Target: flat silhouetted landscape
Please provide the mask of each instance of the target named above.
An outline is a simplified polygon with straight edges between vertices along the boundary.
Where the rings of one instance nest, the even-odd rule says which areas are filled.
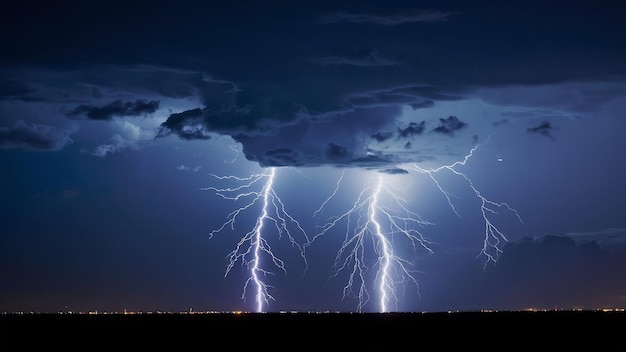
[[[626,331],[626,313],[594,311],[549,311],[527,312],[518,312],[365,313],[238,313],[185,314],[173,313],[144,314],[6,314],[1,316],[2,350],[173,350],[237,350],[254,348],[280,350],[336,350],[340,349],[419,350],[563,350],[618,350],[623,347],[623,338]]]

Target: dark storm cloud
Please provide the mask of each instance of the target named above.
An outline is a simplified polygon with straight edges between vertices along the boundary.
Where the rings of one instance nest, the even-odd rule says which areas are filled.
[[[399,135],[400,137],[404,138],[411,137],[415,135],[419,135],[423,133],[425,128],[425,121],[421,121],[420,123],[412,122],[409,125],[409,126],[403,129],[398,129]]]
[[[399,168],[391,168],[387,169],[383,169],[379,170],[379,172],[391,175],[400,174],[406,174],[410,173],[405,169]]]
[[[403,115],[402,108],[413,102],[423,102],[425,96],[443,101],[454,101],[461,98],[456,93],[451,94],[439,88],[430,86],[401,86],[378,91],[367,91],[357,94],[350,94],[345,98],[340,110],[326,110],[311,113],[306,105],[296,104],[284,96],[263,94],[248,86],[241,85],[241,90],[232,93],[232,98],[226,102],[208,104],[203,108],[172,115],[162,124],[158,136],[177,135],[184,139],[209,139],[209,133],[226,135],[242,145],[244,157],[263,166],[292,166],[307,167],[327,165],[341,167],[382,168],[405,162],[435,161],[439,158],[448,159],[462,155],[472,146],[444,146],[449,149],[444,154],[440,145],[429,143],[428,136],[415,148],[404,139],[424,135],[427,121],[413,122],[407,126],[398,128],[397,119]],[[433,132],[452,136],[455,132],[468,127],[466,123],[453,116],[441,120]]]
[[[368,169],[379,169],[397,162],[392,155],[379,155],[367,154],[366,156],[355,158],[350,160],[346,165],[349,166],[360,167]]]
[[[25,101],[34,100],[29,96],[35,91],[33,88],[26,84],[17,80],[11,79],[8,79],[0,81],[0,100],[9,100],[13,99],[22,100],[27,100]]]
[[[405,86],[392,89],[388,94],[407,96],[418,98],[421,100],[426,99],[440,101],[454,101],[463,99],[464,95],[459,95],[462,91],[456,88],[446,88],[428,85],[416,85],[414,86]],[[419,101],[419,103],[426,103],[423,101]]]
[[[347,99],[347,103],[357,106],[371,106],[394,105],[409,105],[415,108],[425,108],[434,106],[433,100],[440,101],[454,101],[463,99],[463,96],[458,94],[456,90],[447,90],[440,87],[428,86],[403,86],[389,89],[365,92],[349,95]]]
[[[550,119],[578,119],[583,118],[579,115],[575,115],[571,113],[562,111],[558,111],[546,109],[530,109],[522,111],[506,111],[501,113],[502,116],[506,118],[517,119],[535,119],[539,118],[547,120]]]
[[[441,133],[446,135],[453,136],[455,131],[457,131],[467,127],[467,123],[461,121],[455,116],[450,116],[447,118],[440,118],[440,125],[432,130],[434,132]]]
[[[333,50],[333,54],[324,56],[312,57],[311,62],[322,65],[347,65],[363,67],[384,66],[396,65],[400,62],[386,57],[377,50],[366,46],[357,46],[344,49]]]
[[[95,118],[105,118],[114,113],[129,114],[144,112],[148,113],[161,107],[163,98],[201,98],[209,103],[226,101],[232,92],[238,91],[236,85],[229,81],[218,80],[201,71],[132,63],[124,65],[102,64],[79,65],[63,70],[53,68],[37,67],[32,68],[18,67],[11,70],[0,70],[0,78],[6,77],[0,84],[0,100],[10,100],[37,101],[66,104],[66,110],[78,114],[92,113]],[[111,102],[102,106],[101,99]]]
[[[155,100],[140,100],[124,102],[117,100],[103,106],[81,105],[65,114],[69,117],[72,117],[80,115],[84,115],[93,120],[110,120],[116,116],[120,117],[133,116],[144,116],[152,114],[158,110],[160,102]]]
[[[430,108],[434,106],[434,102],[431,100],[427,100],[422,102],[416,103],[411,103],[410,105],[414,110],[421,109]]]
[[[391,132],[378,132],[370,136],[372,137],[372,138],[379,142],[383,142],[393,137],[393,133]]]
[[[344,159],[349,154],[347,148],[338,144],[333,143],[329,143],[326,148],[325,150],[325,154],[328,159],[333,160],[337,160]]]
[[[205,77],[196,90],[202,106],[201,111],[202,118],[198,115],[194,122],[201,122],[207,130],[216,133],[233,136],[243,134],[248,136],[272,134],[281,128],[298,122],[302,115],[308,115],[307,108],[298,102],[294,92],[289,90],[285,91],[280,87],[266,86],[262,84],[243,84],[239,85],[232,82]],[[176,125],[192,123],[188,115],[179,115],[175,114],[163,125],[174,130]]]
[[[601,107],[614,100],[623,97],[626,93],[626,87],[622,81],[611,79],[606,80],[602,82],[561,82],[538,86],[515,85],[503,87],[488,88],[481,90],[481,97],[488,102],[500,105],[512,105],[518,107],[534,107],[521,111],[502,112],[506,115],[513,117],[535,115],[557,115],[576,118],[596,111]]]
[[[386,58],[375,52],[373,52],[361,57],[341,57],[333,56],[317,57],[310,60],[315,63],[323,65],[348,65],[365,67],[378,66],[382,66],[395,65],[399,63],[391,59]]]
[[[502,105],[550,110],[556,104],[555,115],[576,116],[568,112],[588,110],[624,94],[624,38],[613,35],[625,26],[617,4],[614,10],[591,6],[588,12],[564,11],[561,5],[518,2],[504,4],[452,2],[444,1],[416,10],[414,2],[359,2],[357,6],[322,1],[305,4],[286,2],[279,7],[247,3],[247,10],[225,2],[206,11],[200,6],[181,7],[174,2],[158,2],[148,7],[130,3],[122,13],[148,19],[164,26],[149,26],[131,21],[117,21],[118,12],[104,5],[78,6],[85,14],[80,31],[70,30],[62,19],[66,12],[78,10],[65,4],[49,6],[45,12],[23,4],[3,24],[7,28],[6,54],[0,60],[8,66],[18,66],[2,73],[14,84],[8,85],[3,97],[31,96],[31,87],[46,87],[45,98],[72,102],[71,114],[84,114],[90,118],[107,119],[115,112],[125,114],[123,106],[93,105],[93,98],[135,102],[139,98],[157,99],[165,109],[168,98],[186,99],[202,109],[195,113],[174,114],[164,123],[157,136],[176,135],[185,140],[209,139],[210,132],[227,136],[242,144],[246,156],[262,165],[293,162],[297,165],[355,165],[364,161],[414,162],[418,151],[420,160],[441,157],[444,147],[459,153],[461,147],[447,145],[433,151],[419,126],[405,127],[400,120],[404,108],[410,107],[426,114],[448,102],[473,98]],[[450,136],[466,126],[470,134],[484,136],[476,117],[468,114],[467,120],[426,121],[435,133]],[[39,19],[28,28],[30,36],[19,35],[23,23],[14,19],[33,14]],[[406,138],[421,135],[423,143],[387,138],[384,131],[393,131]],[[330,144],[343,147],[343,157],[326,151]],[[534,26],[519,34],[529,16],[534,16]],[[55,32],[42,43],[34,33]],[[190,108],[188,104],[172,108],[172,112]],[[90,38],[92,45],[84,46],[84,37]],[[112,50],[112,42],[124,50]],[[27,69],[21,66],[26,62],[33,65]],[[152,40],[145,40],[149,28]],[[604,84],[610,77],[615,84]]]
[[[73,142],[70,136],[74,131],[72,130],[59,130],[53,126],[38,124],[30,124],[19,119],[12,127],[0,127],[0,149],[16,149],[40,151],[57,151],[61,149],[66,145]]]
[[[626,252],[626,228],[611,228],[600,231],[590,232],[575,232],[567,233],[566,235],[576,241],[577,244],[582,244],[591,242],[595,242],[603,249],[612,252]]]
[[[284,166],[304,166],[297,152],[291,149],[287,148],[280,148],[266,151],[263,156],[263,162],[265,166],[279,167]]]
[[[399,105],[410,104],[415,98],[408,96],[399,95],[391,94],[380,93],[378,94],[371,94],[355,95],[349,98],[348,100],[351,105],[362,107],[385,106]]]
[[[249,160],[257,162],[262,166],[319,166],[326,165],[348,167],[379,167],[399,162],[397,156],[372,151],[367,148],[377,130],[386,130],[401,113],[399,107],[375,107],[371,108],[360,108],[345,112],[338,112],[315,118],[305,115],[296,118],[287,116],[284,121],[273,119],[267,122],[253,118],[248,122],[244,117],[252,112],[244,112],[234,121],[223,121],[233,113],[218,113],[204,109],[196,109],[177,114],[172,114],[161,126],[158,136],[163,137],[173,134],[185,139],[207,139],[209,132],[230,135],[234,141],[241,143],[245,157]]]
[[[534,127],[528,128],[527,131],[533,133],[537,133],[544,136],[551,138],[554,138],[552,134],[552,132],[553,128],[551,123],[546,121]]]
[[[373,14],[357,13],[345,13],[339,12],[326,15],[321,19],[321,23],[339,23],[343,22],[354,23],[368,23],[387,26],[399,25],[409,23],[416,23],[420,22],[427,23],[446,21],[451,16],[456,14],[453,13],[431,10],[426,10],[422,11],[414,11],[411,13],[388,15]]]
[[[182,139],[189,140],[206,140],[211,138],[203,120],[204,116],[202,109],[197,108],[195,109],[189,110],[179,113],[171,114],[166,121],[162,123],[156,137],[165,137],[171,134],[175,134]]]

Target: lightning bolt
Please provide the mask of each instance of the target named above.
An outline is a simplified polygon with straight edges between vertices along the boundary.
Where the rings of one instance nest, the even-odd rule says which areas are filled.
[[[224,176],[211,175],[216,179],[233,182],[238,186],[221,188],[213,187],[202,188],[202,190],[213,191],[217,195],[227,200],[237,202],[243,202],[244,204],[228,214],[226,220],[219,228],[212,230],[209,234],[209,238],[229,228],[234,232],[237,219],[245,212],[249,211],[255,204],[260,203],[261,209],[260,213],[256,219],[254,227],[239,240],[235,247],[227,256],[229,261],[225,273],[225,278],[238,262],[249,271],[249,276],[245,282],[241,298],[245,301],[249,289],[254,291],[254,297],[257,312],[263,312],[268,303],[275,300],[269,291],[274,287],[265,281],[267,276],[275,274],[264,265],[264,259],[270,262],[273,268],[287,273],[285,262],[275,255],[265,235],[272,227],[267,228],[266,224],[273,224],[273,227],[279,238],[286,236],[289,240],[292,246],[297,248],[305,263],[304,247],[296,238],[296,232],[302,236],[301,242],[306,243],[310,242],[301,224],[287,212],[285,205],[275,191],[274,184],[276,177],[276,168],[269,168],[263,172],[253,174],[248,177]]]
[[[364,186],[357,199],[349,210],[340,215],[331,217],[324,223],[308,245],[344,222],[346,227],[345,237],[335,259],[333,277],[344,271],[349,271],[347,282],[343,289],[343,299],[353,294],[358,298],[357,312],[361,312],[370,298],[367,273],[373,268],[375,273],[374,279],[379,299],[378,307],[381,312],[391,311],[391,303],[399,304],[398,287],[406,287],[408,283],[414,284],[419,291],[419,285],[414,276],[415,271],[410,261],[397,254],[394,248],[404,248],[398,245],[400,240],[409,241],[415,253],[420,248],[432,255],[432,242],[419,231],[423,227],[434,224],[424,220],[416,213],[408,209],[405,200],[385,184],[385,177],[394,177],[380,174],[377,178],[369,180]],[[462,160],[436,168],[423,168],[416,164],[412,164],[412,168],[419,173],[428,175],[445,198],[452,211],[461,218],[452,198],[453,194],[447,191],[438,180],[437,175],[445,170],[463,179],[480,201],[480,209],[485,226],[484,241],[478,257],[482,256],[486,258],[484,265],[495,262],[502,251],[501,246],[507,239],[503,232],[492,222],[491,215],[497,214],[499,209],[505,209],[514,214],[519,221],[523,222],[517,211],[504,202],[496,202],[484,197],[469,177],[460,170],[474,154],[480,145],[475,145]],[[344,169],[332,193],[315,212],[313,216],[319,216],[331,200],[337,196],[345,175]],[[384,206],[381,200],[382,195],[387,195],[392,206]],[[374,261],[367,259],[372,252]],[[368,238],[372,245],[368,250]]]
[[[233,164],[238,158],[240,153],[238,149],[234,146],[231,145],[230,148],[235,154],[232,160],[230,161],[224,161],[224,163],[226,163]]]
[[[491,262],[495,263],[502,252],[501,247],[502,243],[508,240],[502,231],[496,226],[495,226],[489,215],[498,214],[498,209],[505,209],[514,214],[521,224],[523,223],[522,219],[516,210],[504,202],[495,202],[485,197],[475,186],[471,179],[456,168],[464,166],[480,146],[476,144],[463,159],[450,165],[446,165],[435,168],[425,169],[413,163],[414,170],[420,173],[429,175],[439,189],[446,198],[448,203],[452,210],[457,216],[461,217],[457,211],[450,197],[450,194],[440,184],[435,175],[440,172],[446,170],[464,179],[481,203],[480,209],[485,226],[483,245],[478,256],[484,256],[486,259],[484,265],[484,269]]]
[[[431,242],[418,230],[426,225],[432,225],[407,208],[405,201],[385,183],[385,176],[380,174],[366,182],[357,199],[347,211],[340,215],[329,218],[307,245],[311,245],[317,239],[344,222],[346,227],[344,240],[338,252],[333,266],[334,272],[331,278],[344,271],[348,271],[348,280],[343,289],[343,298],[354,295],[358,300],[357,312],[362,312],[371,298],[368,277],[371,268],[375,271],[374,280],[379,298],[379,311],[384,312],[390,311],[391,303],[396,305],[401,301],[397,291],[401,287],[405,288],[409,284],[415,285],[419,290],[419,285],[414,276],[415,271],[410,261],[397,254],[393,247],[398,244],[410,244],[414,251],[421,249],[432,254]],[[336,197],[345,174],[345,170],[337,183],[334,191],[314,214],[318,216],[332,199]],[[384,194],[391,206],[385,206],[382,198]],[[374,259],[370,260],[370,253]]]

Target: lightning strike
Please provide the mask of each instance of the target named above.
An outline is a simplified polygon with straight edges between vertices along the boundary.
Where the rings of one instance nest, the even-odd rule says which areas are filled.
[[[253,174],[248,177],[224,176],[211,175],[216,179],[231,182],[235,182],[238,186],[225,188],[209,187],[201,189],[215,192],[218,196],[233,202],[244,202],[241,206],[229,213],[226,220],[219,228],[212,230],[209,234],[209,238],[229,228],[234,232],[237,220],[245,212],[252,208],[255,204],[260,203],[261,211],[256,219],[254,227],[240,239],[233,250],[227,255],[228,263],[224,276],[226,277],[238,262],[249,271],[249,276],[244,285],[241,298],[245,301],[248,294],[248,289],[254,290],[254,298],[257,312],[263,312],[265,307],[275,299],[269,291],[274,287],[266,282],[266,278],[274,273],[263,260],[270,262],[272,267],[287,273],[285,263],[275,254],[266,237],[267,232],[272,231],[272,227],[268,228],[265,224],[272,224],[279,238],[286,236],[293,247],[297,248],[306,265],[306,259],[304,253],[304,247],[300,242],[308,244],[309,240],[306,233],[298,221],[287,212],[284,204],[275,191],[274,184],[276,177],[275,168],[269,168],[265,172]],[[296,232],[302,237],[300,241],[296,240]],[[261,190],[257,190],[260,185]]]
[[[484,197],[475,186],[471,179],[456,168],[464,166],[480,146],[476,144],[462,160],[449,165],[441,166],[437,168],[425,169],[413,163],[414,170],[420,173],[428,175],[434,182],[438,188],[446,198],[449,205],[454,213],[460,217],[460,215],[454,205],[449,194],[441,185],[435,176],[439,172],[446,170],[464,179],[481,203],[480,209],[485,226],[484,238],[482,247],[478,256],[484,256],[486,259],[484,265],[485,268],[491,262],[495,263],[502,252],[501,247],[502,243],[509,241],[504,234],[498,227],[496,227],[490,218],[490,214],[498,214],[498,209],[505,209],[514,214],[521,224],[523,221],[517,211],[504,202],[496,202]]]
[[[408,284],[412,284],[419,290],[419,285],[414,276],[416,271],[409,260],[396,253],[394,247],[399,244],[404,245],[409,244],[414,252],[421,249],[432,254],[430,246],[434,243],[421,234],[419,229],[432,224],[408,209],[404,200],[385,183],[385,177],[394,177],[379,175],[377,177],[369,179],[350,209],[338,216],[333,216],[320,226],[318,232],[307,245],[311,245],[318,237],[323,236],[333,229],[345,223],[345,238],[336,256],[333,267],[334,273],[331,278],[345,271],[349,272],[347,282],[343,289],[343,299],[353,295],[358,299],[357,311],[362,313],[370,299],[372,290],[368,281],[370,269],[374,270],[374,281],[378,296],[379,312],[390,312],[392,304],[396,307],[400,301],[399,288],[406,288]],[[334,191],[323,203],[314,215],[319,216],[331,200],[336,197],[344,176],[343,172]],[[382,197],[386,195],[391,206],[385,206]]]
[[[232,160],[228,161],[224,161],[224,163],[226,163],[233,164],[238,158],[240,154],[239,150],[235,147],[231,145],[230,148],[235,154]]]
[[[424,220],[416,213],[407,208],[407,202],[385,184],[385,177],[395,177],[380,174],[377,178],[368,180],[350,209],[340,215],[331,217],[322,225],[318,227],[318,232],[305,247],[310,245],[321,236],[342,225],[346,227],[344,239],[336,256],[333,267],[334,272],[331,278],[336,277],[342,272],[348,271],[347,282],[343,289],[343,299],[353,294],[358,300],[357,312],[361,312],[365,308],[371,297],[370,278],[369,273],[373,270],[375,274],[373,279],[377,292],[379,312],[387,312],[398,306],[400,300],[398,287],[406,288],[410,282],[419,290],[419,285],[414,275],[416,271],[409,260],[397,253],[396,249],[404,248],[407,242],[411,244],[414,253],[421,249],[432,255],[433,242],[423,235],[420,229],[433,223]],[[462,218],[453,199],[458,197],[447,191],[437,177],[439,173],[447,171],[463,179],[469,186],[473,193],[480,201],[480,209],[485,226],[484,239],[478,257],[484,256],[486,260],[484,266],[491,262],[495,263],[500,253],[502,243],[508,241],[505,235],[494,223],[491,217],[501,209],[509,210],[522,224],[523,222],[517,211],[504,202],[496,202],[489,199],[482,194],[467,175],[460,170],[474,154],[480,145],[475,145],[462,160],[447,165],[428,169],[412,163],[413,170],[428,175],[445,198],[451,210],[457,217]],[[343,171],[332,193],[314,213],[314,217],[319,217],[328,205],[338,194],[345,175]],[[382,195],[388,196],[388,206],[383,206]]]

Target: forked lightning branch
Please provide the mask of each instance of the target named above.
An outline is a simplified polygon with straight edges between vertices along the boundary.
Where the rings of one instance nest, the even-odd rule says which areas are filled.
[[[210,237],[229,229],[234,232],[239,218],[244,213],[257,211],[255,224],[240,239],[233,250],[229,253],[225,276],[229,274],[237,263],[241,264],[249,274],[243,286],[242,300],[253,296],[257,312],[263,312],[274,299],[267,278],[277,270],[286,271],[285,264],[273,251],[268,238],[273,234],[288,239],[307,265],[305,249],[326,236],[342,236],[343,240],[335,257],[332,278],[336,278],[342,273],[346,275],[346,282],[343,288],[343,298],[357,298],[356,312],[362,312],[371,301],[380,313],[397,310],[403,298],[402,294],[410,285],[419,293],[419,283],[415,276],[419,269],[413,266],[415,255],[422,253],[432,254],[434,242],[424,234],[425,228],[434,225],[409,208],[408,203],[402,196],[403,192],[389,186],[395,176],[373,171],[363,185],[355,200],[349,202],[346,211],[328,215],[315,230],[314,235],[310,237],[297,220],[289,214],[284,203],[275,191],[276,168],[268,168],[263,172],[244,177],[212,175],[218,180],[237,185],[230,187],[210,187],[204,188],[227,200],[240,205],[227,215],[224,224],[210,232]],[[436,168],[424,168],[415,163],[410,166],[410,171],[428,175],[445,198],[454,215],[461,216],[450,196],[438,178],[438,174],[445,172],[451,173],[467,184],[480,203],[480,211],[484,225],[484,240],[478,255],[485,258],[485,264],[496,261],[507,238],[490,218],[501,209],[511,212],[518,220],[522,221],[517,211],[504,202],[495,202],[485,197],[477,188],[468,176],[460,170],[480,147],[475,145],[462,160]],[[337,199],[345,177],[345,169],[336,183],[334,190],[313,214],[313,218],[320,219],[331,202],[345,204],[345,198]],[[407,254],[406,248],[411,249],[411,255]],[[332,209],[338,209],[336,203]]]
[[[261,172],[244,178],[233,176],[221,176],[213,175],[216,179],[236,183],[236,187],[227,187],[223,188],[209,187],[202,189],[214,191],[218,196],[242,205],[228,214],[226,221],[218,228],[209,233],[210,238],[228,228],[235,232],[238,218],[245,213],[259,208],[254,205],[260,205],[260,209],[254,225],[238,242],[235,247],[228,255],[228,261],[225,276],[229,274],[235,265],[239,263],[248,270],[249,275],[244,284],[242,299],[246,300],[247,295],[253,296],[257,312],[263,312],[270,302],[275,299],[271,293],[272,286],[266,280],[268,275],[273,275],[275,270],[280,270],[286,273],[285,263],[273,251],[268,238],[272,233],[278,238],[286,237],[299,252],[305,262],[304,250],[301,244],[308,242],[307,234],[301,226],[299,222],[288,213],[283,202],[274,190],[276,171],[273,167]]]

